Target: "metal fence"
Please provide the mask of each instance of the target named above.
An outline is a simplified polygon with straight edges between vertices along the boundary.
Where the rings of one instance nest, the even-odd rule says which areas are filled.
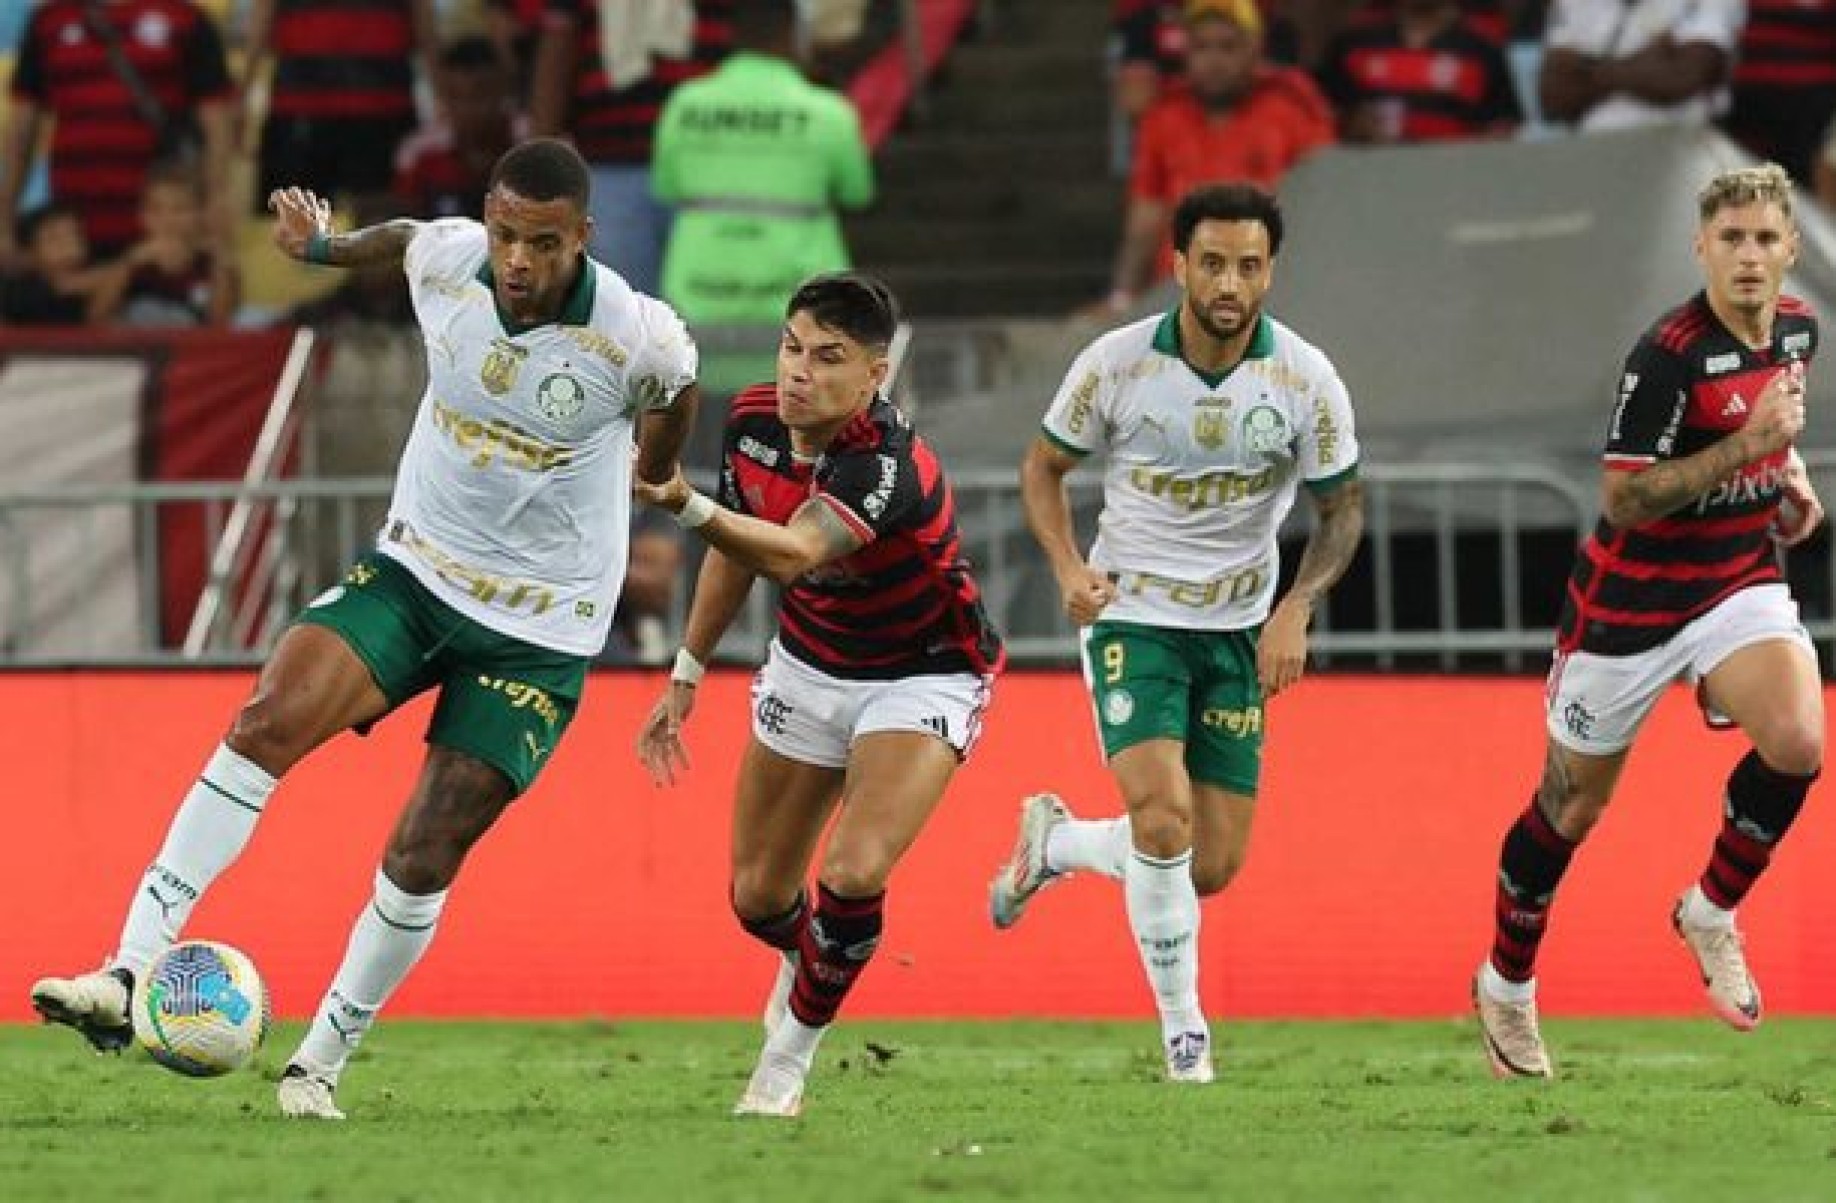
[[[255,664],[292,615],[372,543],[391,491],[388,477],[341,479],[174,483],[0,493],[0,664],[13,666]],[[1316,617],[1315,653],[1324,666],[1445,670],[1521,670],[1539,666],[1549,646],[1570,555],[1595,514],[1596,485],[1539,465],[1394,465],[1366,465],[1367,535],[1357,563]],[[952,473],[965,547],[1016,663],[1059,666],[1076,660],[1072,631],[1060,612],[1057,586],[1025,527],[1013,470],[975,469]],[[207,547],[219,547],[233,514],[268,530],[261,554],[233,564],[215,556],[203,596],[220,600],[222,611],[192,652],[160,627],[165,571],[159,556],[161,526],[178,514],[201,526]],[[85,641],[71,611],[94,597],[65,598],[51,614],[33,601],[34,586],[58,565],[40,562],[76,547],[109,545],[94,533],[105,527],[130,530],[132,596],[116,601],[137,615],[131,632]],[[1825,534],[1794,558],[1794,578],[1811,633],[1827,658],[1836,644],[1836,562]],[[744,662],[759,659],[772,630],[773,590],[762,585],[721,648],[723,658]],[[1102,482],[1092,471],[1069,478],[1073,514],[1084,537],[1093,532]],[[1822,495],[1836,498],[1836,451],[1806,456]],[[1290,570],[1310,519],[1304,497],[1283,536]],[[679,592],[673,623],[678,627],[693,575],[692,565]]]

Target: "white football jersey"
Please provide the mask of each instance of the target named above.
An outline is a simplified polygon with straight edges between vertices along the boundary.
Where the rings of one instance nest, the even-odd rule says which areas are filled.
[[[1261,317],[1242,362],[1220,379],[1200,374],[1181,355],[1176,311],[1110,331],[1077,357],[1042,423],[1048,440],[1075,456],[1105,450],[1104,503],[1089,563],[1114,578],[1119,592],[1103,618],[1191,629],[1239,630],[1262,623],[1270,611],[1279,571],[1277,533],[1302,481],[1327,489],[1356,469],[1358,450],[1348,393],[1326,355],[1273,318]]]
[[[682,323],[667,304],[634,291],[615,272],[589,260],[558,321],[524,330],[500,314],[493,295],[484,226],[466,218],[423,223],[408,247],[404,266],[427,351],[428,382],[401,460],[379,549],[404,565],[443,602],[493,630],[552,650],[592,656],[604,645],[626,567],[636,420],[642,410],[666,407],[695,379],[698,355]]]

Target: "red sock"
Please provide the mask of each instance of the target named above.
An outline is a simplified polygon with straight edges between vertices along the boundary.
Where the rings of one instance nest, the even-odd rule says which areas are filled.
[[[830,1024],[852,985],[876,950],[882,929],[884,893],[862,898],[843,898],[820,884],[814,916],[801,928],[799,945],[800,959],[789,1005],[792,1014],[803,1024],[814,1027]]]

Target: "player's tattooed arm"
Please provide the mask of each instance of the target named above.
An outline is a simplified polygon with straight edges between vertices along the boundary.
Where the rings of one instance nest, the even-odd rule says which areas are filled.
[[[1801,366],[1776,373],[1756,398],[1745,425],[1691,456],[1662,461],[1633,472],[1608,470],[1603,481],[1602,510],[1610,524],[1622,528],[1637,526],[1677,511],[1747,465],[1788,449],[1805,425],[1804,380]]]
[[[862,546],[866,540],[840,516],[828,501],[811,497],[783,526],[719,507],[707,523],[694,529],[711,545],[742,566],[787,585],[813,569],[847,555]]]
[[[275,218],[271,238],[278,249],[292,258],[308,262],[351,267],[399,265],[420,223],[406,218],[390,221],[342,234],[331,232],[332,209],[329,201],[309,189],[290,187],[273,190],[267,202]]]
[[[411,219],[395,219],[349,232],[329,235],[326,241],[326,260],[333,265],[348,267],[396,265],[401,263],[420,223]]]
[[[1364,491],[1362,482],[1354,478],[1323,494],[1315,495],[1317,522],[1305,545],[1289,595],[1311,603],[1330,588],[1346,571],[1355,555],[1362,536]]]
[[[1677,460],[1662,461],[1638,471],[1609,470],[1603,485],[1603,510],[1610,524],[1623,528],[1635,527],[1677,511],[1749,462],[1744,432],[1737,432],[1694,454]]]

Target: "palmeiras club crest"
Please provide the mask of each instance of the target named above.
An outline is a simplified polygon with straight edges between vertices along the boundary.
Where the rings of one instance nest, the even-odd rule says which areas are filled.
[[[536,398],[536,407],[545,417],[558,422],[565,421],[578,415],[584,407],[586,391],[578,379],[566,373],[554,373],[544,378],[538,387]]]

